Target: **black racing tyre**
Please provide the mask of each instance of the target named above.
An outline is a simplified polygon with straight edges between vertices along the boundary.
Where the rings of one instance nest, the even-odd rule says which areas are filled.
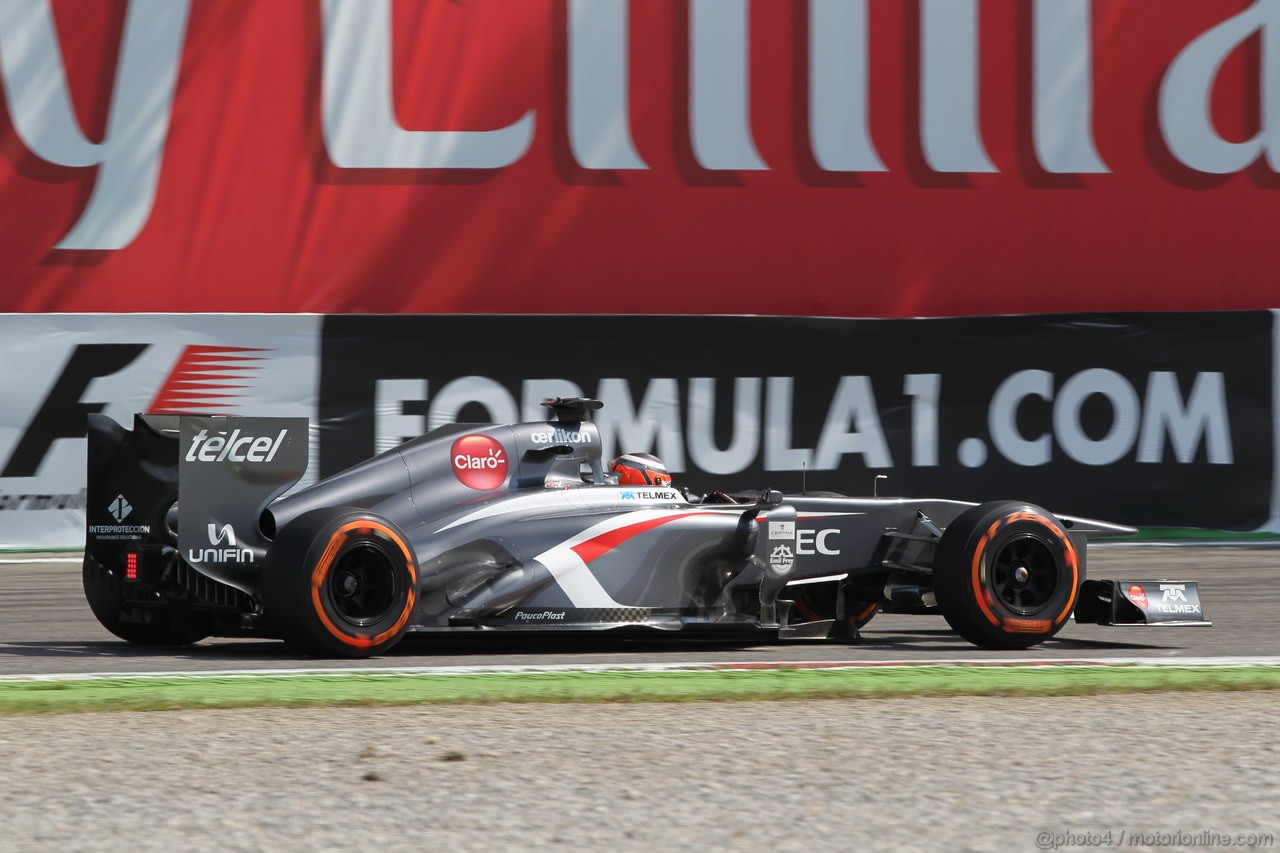
[[[861,629],[877,614],[880,608],[880,602],[845,602],[850,614],[846,619],[852,628]]]
[[[1079,555],[1061,523],[1046,510],[1021,502],[991,502],[964,511],[944,532],[936,552],[933,575],[937,602],[949,625],[968,641],[988,649],[1024,649],[1055,636],[1073,612],[1082,578]]]
[[[187,611],[157,608],[133,608],[132,612],[136,618],[147,621],[124,621],[122,615],[125,599],[123,581],[106,570],[93,556],[86,554],[82,569],[82,581],[86,599],[92,612],[103,627],[115,636],[134,644],[168,647],[191,645],[211,634],[211,626],[206,615]]]
[[[380,654],[390,649],[404,635],[417,599],[418,566],[405,537],[394,524],[368,511],[344,508],[311,511],[288,523],[277,535],[263,564],[263,612],[290,645],[314,656],[360,658]]]
[[[836,592],[832,588],[835,584],[806,584],[789,590],[787,596],[795,596],[795,604],[792,609],[791,618],[792,623],[819,620],[834,619],[836,615]],[[856,600],[847,597],[844,603],[846,622],[850,628],[859,629],[866,625],[879,611],[880,603]]]

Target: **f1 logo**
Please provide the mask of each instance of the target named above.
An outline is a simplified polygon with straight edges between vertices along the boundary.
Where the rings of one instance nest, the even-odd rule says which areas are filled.
[[[81,398],[93,380],[117,373],[132,363],[148,348],[149,344],[81,344],[76,346],[58,378],[31,420],[0,473],[0,477],[34,477],[55,440],[84,438],[87,434],[87,414],[103,412],[106,402],[84,402]]]

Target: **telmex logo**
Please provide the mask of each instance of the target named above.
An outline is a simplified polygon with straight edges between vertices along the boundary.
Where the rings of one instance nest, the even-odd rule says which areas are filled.
[[[680,493],[674,490],[627,490],[622,492],[620,496],[622,500],[655,501],[678,501],[682,499]]]
[[[481,490],[491,490],[500,487],[507,481],[509,468],[506,454],[501,443],[491,437],[482,435],[468,435],[458,439],[453,443],[450,453],[453,471],[460,482],[472,489]]]
[[[1167,584],[1163,583],[1159,585],[1162,594],[1160,602],[1153,605],[1160,612],[1172,614],[1199,614],[1201,610],[1199,604],[1194,604],[1186,597],[1186,584]]]
[[[209,437],[207,429],[201,429],[199,433],[195,436],[185,457],[187,462],[218,462],[229,461],[239,463],[263,463],[272,461],[286,438],[288,430],[283,428],[276,437],[242,435],[240,430],[235,428],[229,436],[218,435]]]

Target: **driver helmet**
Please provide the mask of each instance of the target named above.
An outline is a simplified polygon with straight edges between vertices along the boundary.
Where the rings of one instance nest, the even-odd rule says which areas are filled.
[[[618,457],[610,463],[610,472],[616,475],[620,485],[655,485],[670,486],[673,480],[665,464],[656,456],[646,453],[629,453]]]

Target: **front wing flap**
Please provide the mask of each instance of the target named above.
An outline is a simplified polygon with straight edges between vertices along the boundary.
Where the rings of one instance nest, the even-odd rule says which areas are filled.
[[[1092,579],[1082,583],[1075,611],[1075,622],[1114,626],[1134,625],[1141,626],[1195,626],[1206,627],[1213,624],[1205,619],[1196,582],[1161,580],[1114,580]]]

